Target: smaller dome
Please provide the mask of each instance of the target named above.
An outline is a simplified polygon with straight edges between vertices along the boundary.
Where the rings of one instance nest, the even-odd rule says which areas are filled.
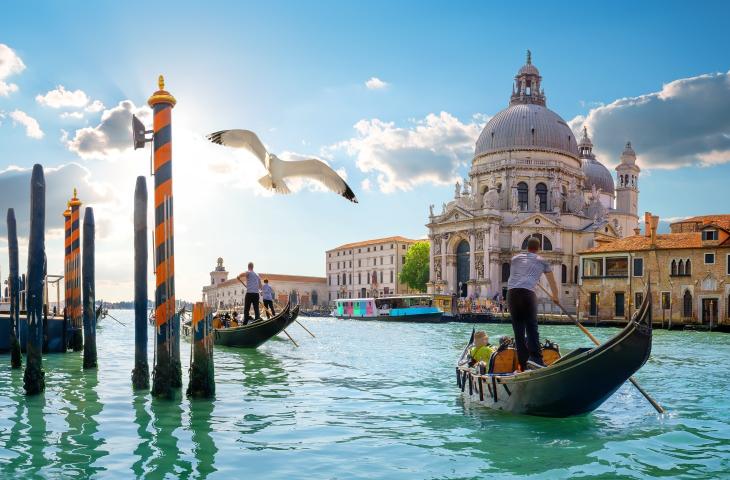
[[[531,64],[526,64],[521,67],[518,72],[517,76],[524,75],[532,75],[539,76],[539,72],[537,68],[533,65],[530,63]]]
[[[585,184],[585,189],[590,190],[594,186],[602,192],[611,195],[615,194],[613,177],[605,166],[594,158],[584,158],[582,169],[586,177]]]

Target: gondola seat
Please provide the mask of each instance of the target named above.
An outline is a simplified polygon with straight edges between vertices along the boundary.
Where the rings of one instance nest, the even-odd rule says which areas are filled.
[[[561,357],[559,349],[550,347],[546,348],[544,347],[542,351],[543,361],[546,366],[548,366],[552,364],[556,361]]]
[[[514,371],[519,370],[519,363],[516,351],[514,348],[502,348],[492,354],[489,363],[489,367],[488,374],[512,374]]]

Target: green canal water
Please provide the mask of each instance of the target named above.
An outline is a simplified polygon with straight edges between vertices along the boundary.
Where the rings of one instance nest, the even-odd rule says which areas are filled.
[[[382,478],[393,479],[460,478],[715,478],[730,477],[730,335],[704,333],[656,331],[652,359],[635,377],[670,411],[659,417],[634,389],[627,384],[593,414],[569,419],[548,419],[524,417],[464,406],[455,387],[453,366],[471,330],[471,324],[426,325],[310,319],[301,319],[318,336],[314,340],[295,324],[289,329],[301,347],[277,338],[255,351],[220,348],[215,351],[217,394],[215,401],[159,401],[131,390],[130,375],[133,364],[133,312],[116,310],[111,314],[130,325],[125,328],[107,317],[98,331],[99,371],[82,372],[80,354],[57,354],[44,357],[48,390],[42,397],[24,398],[21,372],[11,372],[7,355],[0,357],[0,478],[318,478],[329,479]],[[589,343],[577,328],[566,326],[542,326],[541,334],[560,343],[563,351]],[[510,332],[507,325],[484,325],[493,336]],[[615,333],[616,329],[595,329],[594,334],[602,340]],[[188,364],[190,343],[182,342],[183,363]]]

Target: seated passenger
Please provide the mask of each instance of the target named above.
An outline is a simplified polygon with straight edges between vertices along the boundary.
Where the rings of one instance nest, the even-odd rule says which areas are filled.
[[[488,364],[492,354],[494,353],[494,349],[488,342],[489,338],[485,331],[478,331],[475,333],[473,346],[470,350],[470,367],[480,362]]]

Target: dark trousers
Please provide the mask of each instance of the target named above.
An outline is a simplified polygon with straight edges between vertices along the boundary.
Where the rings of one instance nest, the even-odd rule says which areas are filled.
[[[260,318],[259,305],[259,293],[248,293],[248,291],[245,295],[244,304],[244,326],[251,318],[249,314],[251,305],[253,304],[255,316],[256,320]]]
[[[528,289],[516,288],[508,290],[508,303],[514,335],[518,359],[523,370],[526,370],[528,359],[541,365],[544,364],[539,339],[537,319],[537,311],[536,296],[534,292]]]
[[[263,302],[266,311],[267,308],[269,312],[270,310],[271,315],[276,315],[274,308],[273,300],[268,300],[264,299]],[[268,313],[267,312],[267,317],[269,317]]]

